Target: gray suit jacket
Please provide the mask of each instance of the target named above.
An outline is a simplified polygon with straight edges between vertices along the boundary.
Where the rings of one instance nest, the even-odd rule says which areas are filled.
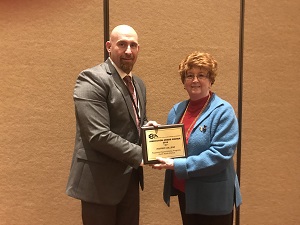
[[[142,151],[140,145],[140,139],[136,123],[134,111],[129,93],[126,86],[114,67],[108,59],[105,62],[99,65],[81,72],[77,80],[74,92],[74,97],[76,120],[76,135],[75,146],[66,193],[70,196],[84,201],[109,205],[114,205],[120,202],[126,191],[133,168],[139,170],[141,187],[143,188],[143,179],[142,168],[139,166],[142,160]],[[146,90],[142,80],[133,75],[133,80],[139,101],[139,105],[141,124],[145,124],[147,120],[146,115]]]

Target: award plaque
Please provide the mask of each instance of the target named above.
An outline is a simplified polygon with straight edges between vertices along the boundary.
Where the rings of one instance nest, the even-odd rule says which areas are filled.
[[[183,124],[174,124],[170,125],[159,125],[158,127],[148,126],[141,127],[143,158],[144,164],[154,164],[160,162],[155,158],[159,157],[168,158],[175,158],[186,157],[187,153],[186,148],[186,143]]]

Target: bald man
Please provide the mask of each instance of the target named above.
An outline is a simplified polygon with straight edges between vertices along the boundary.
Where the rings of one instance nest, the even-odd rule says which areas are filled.
[[[119,25],[112,30],[110,40],[106,42],[106,48],[109,54],[109,58],[101,64],[85,70],[80,73],[75,86],[74,95],[76,122],[76,134],[75,145],[66,192],[71,197],[81,200],[82,212],[82,220],[84,225],[139,225],[139,183],[143,190],[142,153],[140,135],[140,126],[158,125],[155,121],[148,121],[146,115],[146,90],[143,81],[131,72],[138,56],[139,49],[138,36],[135,30],[127,25]],[[125,76],[130,78],[128,84],[123,80]],[[131,83],[134,91],[129,91]]]

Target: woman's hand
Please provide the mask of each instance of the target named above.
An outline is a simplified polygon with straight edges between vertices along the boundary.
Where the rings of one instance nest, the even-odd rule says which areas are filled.
[[[165,169],[169,169],[174,170],[174,160],[170,158],[167,158],[157,157],[157,160],[161,163],[159,164],[155,164],[151,165],[153,169],[160,169],[158,170]]]

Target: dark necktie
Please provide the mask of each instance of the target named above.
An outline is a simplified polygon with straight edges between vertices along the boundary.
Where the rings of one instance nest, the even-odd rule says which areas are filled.
[[[134,92],[134,87],[132,83],[131,78],[130,76],[126,75],[123,79],[125,82],[126,86],[127,86],[130,93],[134,102],[133,103],[134,110],[136,118],[137,127],[139,128],[139,121],[137,113],[138,113],[138,104],[136,96]]]
[[[134,91],[134,87],[132,83],[131,78],[131,77],[127,75],[123,78],[125,82],[125,83],[127,86],[131,95],[134,100],[134,102],[137,106],[136,97]]]

